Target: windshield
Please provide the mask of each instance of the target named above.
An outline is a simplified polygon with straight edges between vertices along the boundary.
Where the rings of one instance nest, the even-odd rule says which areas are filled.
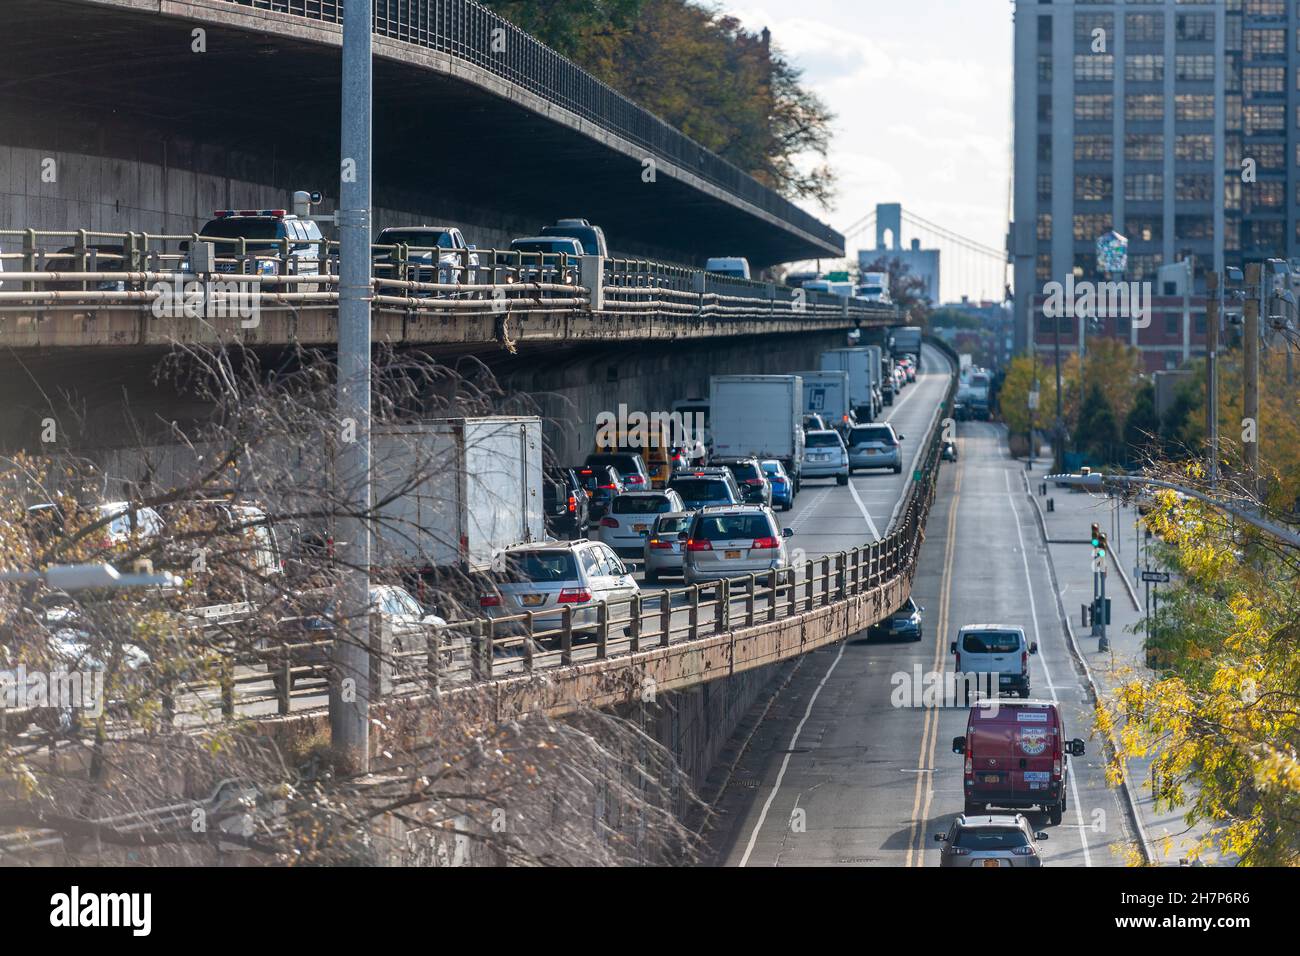
[[[205,224],[200,231],[200,235],[211,238],[262,240],[279,240],[285,233],[283,221],[278,219],[245,217],[216,219]],[[250,252],[262,252],[278,249],[277,245],[264,243],[248,243],[245,248]],[[222,243],[216,246],[217,255],[229,254],[232,250],[231,244]]]
[[[1021,638],[1018,632],[1004,631],[981,631],[979,632],[969,632],[964,635],[962,647],[964,652],[971,653],[989,653],[998,654],[1013,653],[1019,650]]]
[[[542,232],[547,235],[565,236],[577,239],[582,245],[584,253],[588,255],[598,255],[600,250],[596,230],[592,227],[561,227],[553,226],[543,228]]]
[[[670,510],[670,503],[666,496],[655,495],[657,496],[620,496],[615,499],[613,505],[613,514],[655,514]]]
[[[455,247],[454,241],[450,232],[440,231],[414,230],[392,230],[381,233],[377,245],[397,245],[402,244],[419,248],[439,248],[450,249]]]
[[[641,473],[642,469],[635,455],[627,454],[623,455],[597,455],[589,456],[587,460],[587,466],[598,470],[607,466],[612,467],[622,476]]]
[[[782,466],[777,462],[764,462],[762,466],[764,473],[770,476],[781,476],[782,472]]]
[[[551,254],[563,252],[573,255],[575,251],[571,242],[562,240],[546,241],[522,242],[516,241],[511,243],[511,249],[518,252]]]
[[[655,532],[667,534],[678,533],[685,530],[690,519],[689,516],[679,515],[669,516],[659,518],[654,527]]]
[[[732,495],[726,482],[720,479],[688,479],[671,481],[670,487],[678,492],[680,496],[686,504],[709,501],[719,501],[726,502],[732,500]]]
[[[569,551],[554,550],[546,551],[539,550],[514,553],[507,556],[506,580],[548,583],[572,580],[578,576],[573,554]]]
[[[832,433],[820,433],[814,432],[806,435],[806,447],[840,447],[841,443],[838,434]]]
[[[977,827],[977,828],[959,828],[951,844],[956,847],[962,847],[977,851],[982,850],[1007,850],[1028,845],[1029,841],[1027,835],[1017,827]]]
[[[691,536],[697,539],[718,540],[769,537],[775,534],[764,514],[709,515],[699,518]]]
[[[739,482],[762,477],[759,469],[754,463],[737,463],[728,466]]]
[[[891,431],[884,427],[854,428],[851,433],[851,439],[852,443],[873,442],[882,442],[890,445],[894,444],[894,438]]]

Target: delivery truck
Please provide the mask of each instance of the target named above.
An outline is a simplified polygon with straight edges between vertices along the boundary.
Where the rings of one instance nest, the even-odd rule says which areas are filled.
[[[777,459],[782,462],[797,489],[799,485],[804,446],[802,422],[804,405],[803,381],[798,374],[786,375],[736,375],[714,376],[710,379],[710,421],[714,455],[722,460],[750,456],[762,459]]]
[[[453,570],[479,572],[491,569],[495,557],[512,544],[545,540],[542,477],[542,424],[535,415],[426,420],[404,425],[378,427],[372,431],[372,500],[378,515],[373,526],[373,553],[375,565],[416,574]]]
[[[821,355],[821,367],[823,371],[843,371],[848,373],[850,405],[859,422],[865,423],[875,421],[876,409],[874,396],[878,379],[878,370],[868,346],[824,351]]]
[[[844,371],[803,371],[795,373],[803,380],[804,412],[810,414],[819,414],[828,427],[843,431],[852,425],[852,407],[849,397],[849,373]]]

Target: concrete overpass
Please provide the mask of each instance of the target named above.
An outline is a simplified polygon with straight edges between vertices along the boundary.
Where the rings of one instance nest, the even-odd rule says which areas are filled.
[[[40,228],[190,233],[217,208],[284,207],[292,189],[319,188],[332,203],[339,174],[340,9],[335,0],[7,0],[0,49],[0,222]],[[436,220],[461,225],[473,243],[498,246],[560,216],[584,216],[604,226],[613,250],[697,264],[705,255],[746,254],[755,265],[844,254],[841,235],[470,0],[377,3],[375,51],[375,221],[379,226]],[[655,163],[654,183],[642,180],[647,159]],[[204,52],[195,52],[194,29],[202,29]]]

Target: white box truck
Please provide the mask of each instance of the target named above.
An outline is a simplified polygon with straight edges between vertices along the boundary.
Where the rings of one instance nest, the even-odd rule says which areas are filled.
[[[736,375],[714,376],[710,378],[710,421],[714,455],[722,459],[742,457],[773,458],[783,462],[797,489],[804,450],[802,422],[804,400],[802,379],[797,375]]]
[[[815,413],[821,415],[827,426],[841,431],[849,427],[852,408],[849,395],[849,373],[845,371],[803,371],[795,373],[803,380],[804,410],[806,414]]]
[[[843,371],[848,373],[850,404],[860,422],[873,422],[875,415],[874,386],[878,379],[878,374],[868,346],[824,351],[821,355],[821,367],[823,371]]]
[[[894,358],[900,358],[904,355],[910,354],[916,356],[918,363],[921,355],[922,337],[922,331],[919,327],[911,326],[898,326],[890,328],[890,334],[892,341],[892,350]]]
[[[373,554],[376,565],[416,572],[449,569],[476,572],[488,570],[499,551],[517,543],[545,540],[542,483],[542,425],[539,417],[502,416],[427,420],[405,425],[378,427],[372,433],[372,502],[378,514],[374,527]]]

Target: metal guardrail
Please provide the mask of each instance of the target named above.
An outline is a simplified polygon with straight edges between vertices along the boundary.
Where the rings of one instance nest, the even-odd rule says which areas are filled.
[[[843,248],[844,237],[805,211],[684,134],[495,13],[470,0],[373,0],[375,34],[453,56],[521,87],[566,110],[647,150],[648,154],[673,163],[807,233]],[[225,0],[233,4],[322,22],[342,24],[342,0]]]
[[[610,312],[623,315],[659,314],[682,317],[779,316],[792,319],[821,317],[884,321],[893,318],[893,310],[834,295],[707,273],[697,269],[650,260],[611,258],[595,261],[596,271],[584,273],[595,257],[489,249],[453,249],[375,245],[373,303],[376,310],[442,314]],[[0,247],[19,250],[0,253],[0,312],[42,313],[117,308],[148,310],[178,282],[197,280],[218,284],[205,292],[205,300],[215,309],[238,302],[269,311],[334,307],[338,300],[338,241],[271,240],[84,230],[0,230]],[[213,245],[212,272],[192,273],[191,257],[199,242]],[[593,289],[582,282],[600,276],[602,309],[593,309]]]

